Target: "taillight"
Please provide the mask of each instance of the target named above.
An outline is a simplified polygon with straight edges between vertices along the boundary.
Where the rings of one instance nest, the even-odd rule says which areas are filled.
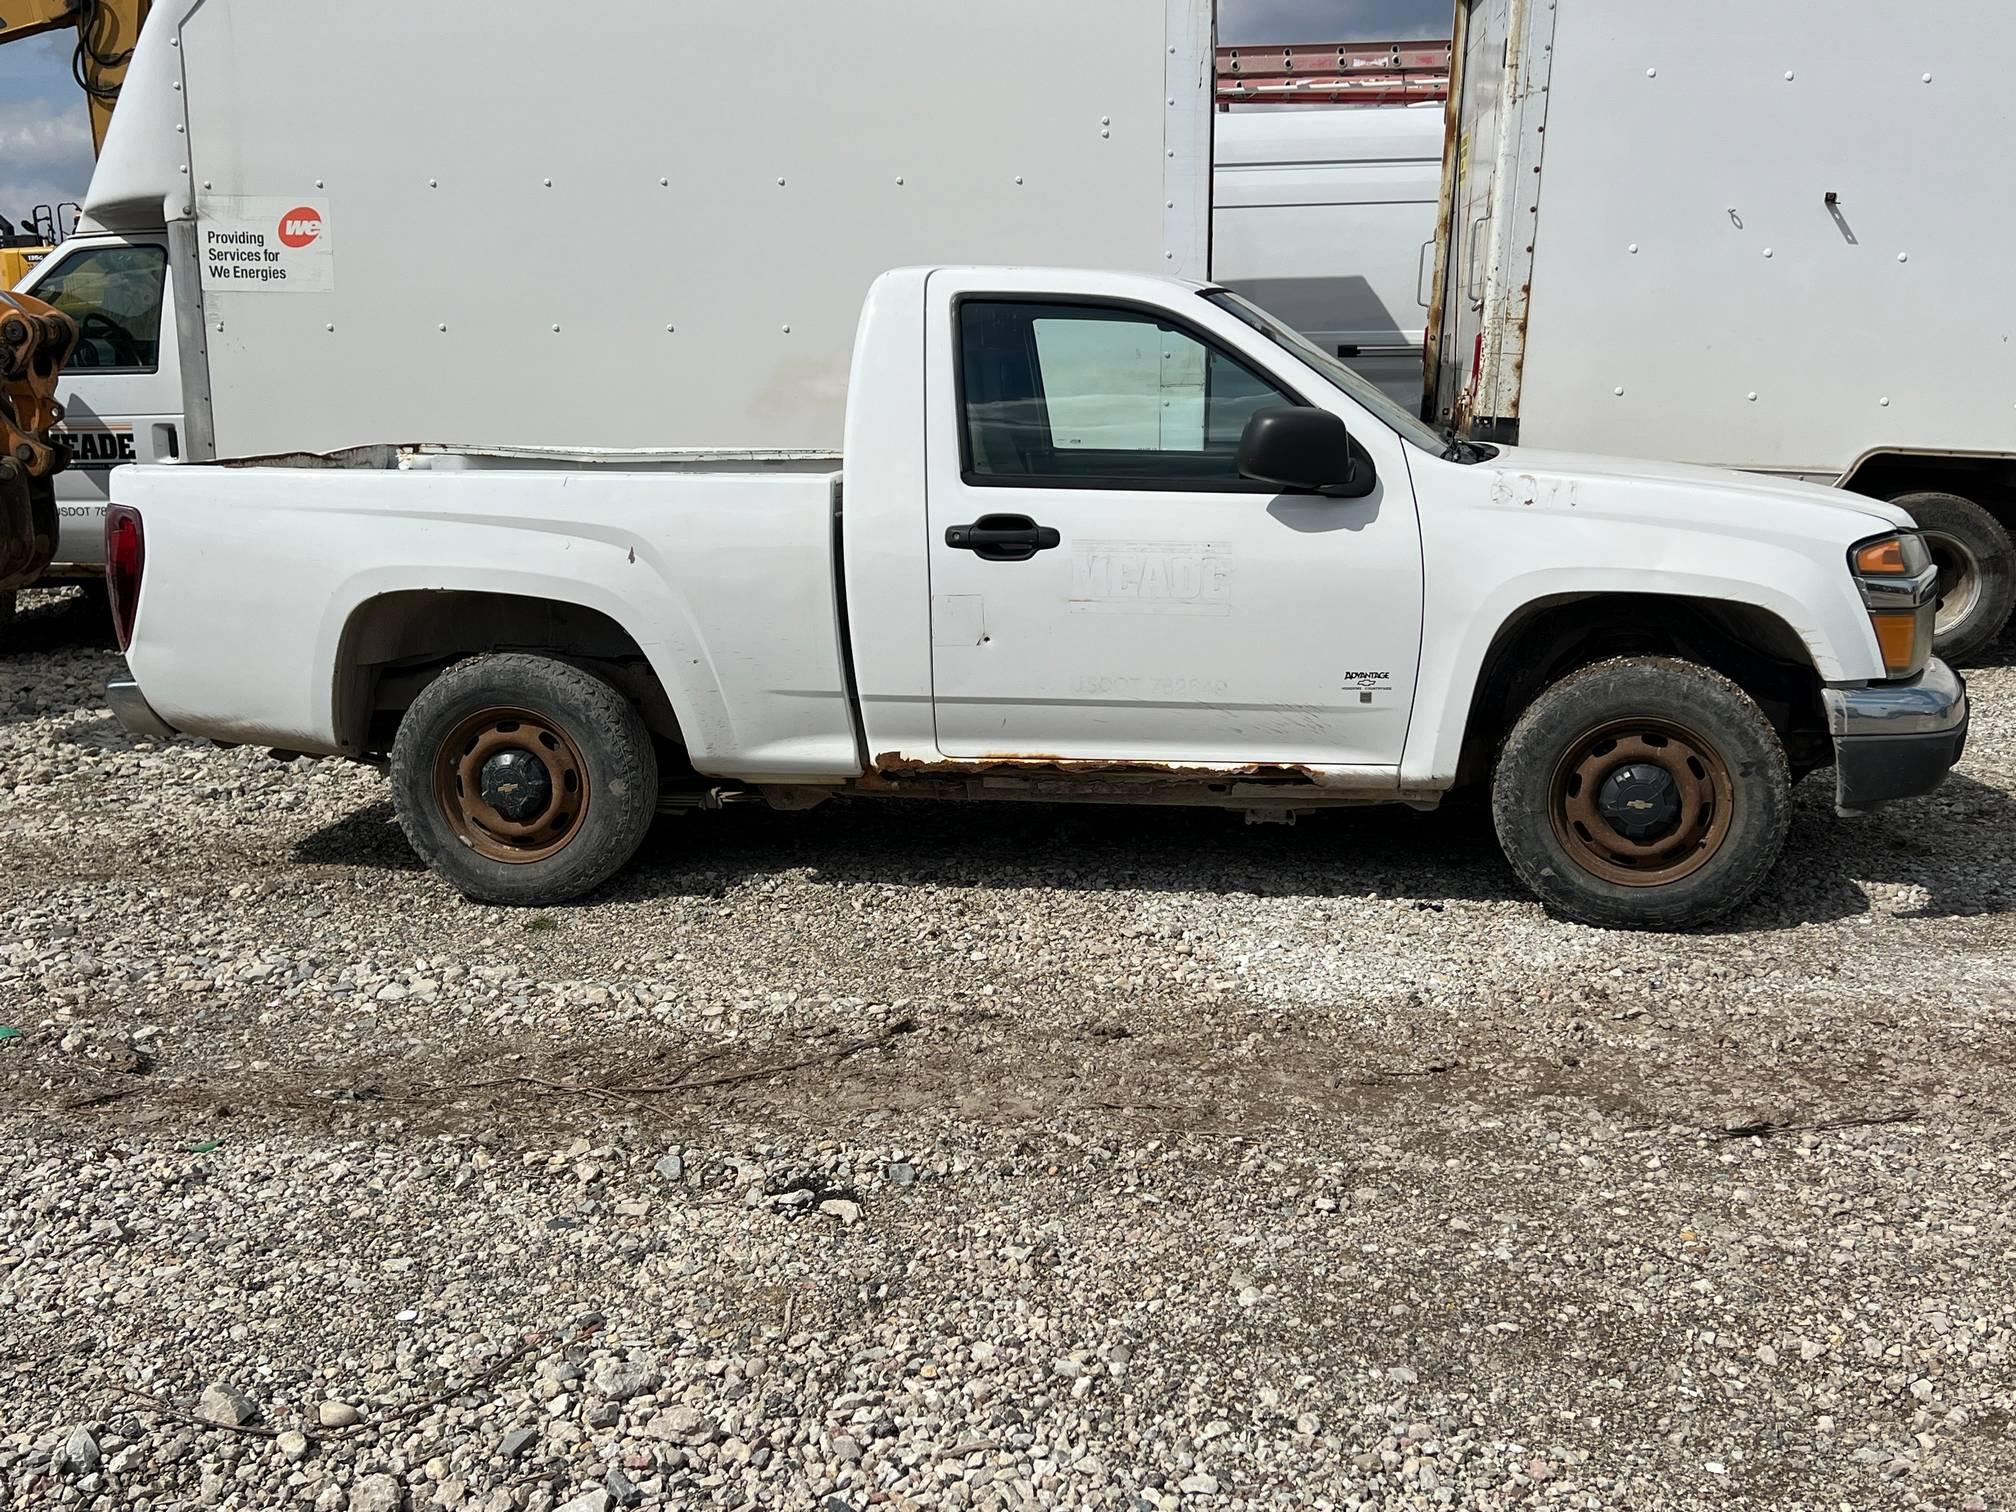
[[[108,506],[105,519],[106,568],[111,612],[118,644],[123,653],[132,643],[144,565],[144,535],[140,513],[130,505]]]

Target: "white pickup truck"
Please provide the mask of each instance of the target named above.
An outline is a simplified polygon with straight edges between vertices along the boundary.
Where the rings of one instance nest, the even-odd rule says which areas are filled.
[[[1371,801],[1433,806],[1462,783],[1485,783],[1509,862],[1533,892],[1571,918],[1611,926],[1685,927],[1725,913],[1756,892],[1781,852],[1795,777],[1832,762],[1843,810],[1932,791],[1961,753],[1969,713],[1961,679],[1930,655],[1936,574],[1907,514],[1877,500],[1751,475],[1452,443],[1328,355],[1221,288],[1136,274],[942,266],[884,274],[870,291],[854,343],[842,454],[529,455],[419,446],[239,466],[138,466],[115,474],[107,547],[114,611],[134,676],[109,691],[126,727],[388,763],[396,811],[417,852],[467,896],[542,905],[584,893],[627,863],[659,808],[745,794],[790,809],[845,795],[1208,804],[1267,818]]]

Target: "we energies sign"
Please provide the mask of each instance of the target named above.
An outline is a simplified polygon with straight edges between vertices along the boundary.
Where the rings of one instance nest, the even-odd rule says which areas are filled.
[[[211,195],[198,197],[198,237],[205,291],[328,292],[335,288],[334,260],[328,200],[306,201],[276,197]]]

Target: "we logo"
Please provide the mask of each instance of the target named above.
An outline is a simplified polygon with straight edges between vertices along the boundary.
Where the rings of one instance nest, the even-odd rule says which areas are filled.
[[[289,211],[281,219],[278,229],[279,240],[288,248],[298,250],[309,246],[319,238],[323,229],[323,220],[320,212],[312,207],[301,206]]]

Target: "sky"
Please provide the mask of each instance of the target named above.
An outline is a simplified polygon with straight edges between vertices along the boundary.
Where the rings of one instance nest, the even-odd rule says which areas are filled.
[[[36,204],[80,199],[89,180],[93,158],[84,98],[69,74],[72,41],[67,33],[55,33],[0,48],[0,214],[21,224]],[[1442,37],[1449,35],[1453,0],[1220,0],[1220,39],[1226,43],[1315,42]]]

